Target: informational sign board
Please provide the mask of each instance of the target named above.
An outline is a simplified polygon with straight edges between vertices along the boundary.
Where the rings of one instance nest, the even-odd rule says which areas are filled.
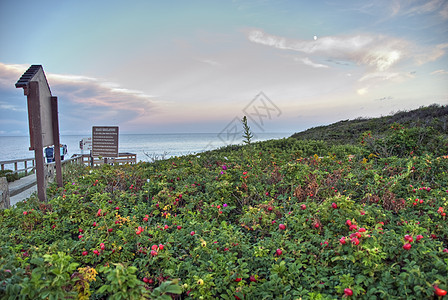
[[[28,95],[29,86],[29,82],[37,82],[36,96],[28,98],[28,108],[30,132],[30,150],[34,150],[36,146],[34,141],[40,137],[35,137],[35,131],[33,126],[38,126],[40,128],[42,139],[42,147],[50,146],[55,144],[53,136],[52,99],[51,91],[50,89],[45,74],[41,65],[32,65],[16,84],[16,87],[23,87],[25,95]],[[34,120],[30,119],[34,118]]]
[[[23,88],[24,93],[27,97],[28,114],[30,135],[30,150],[34,150],[36,165],[36,174],[38,198],[41,202],[46,202],[46,176],[43,148],[54,145],[57,150],[60,144],[59,135],[58,104],[58,97],[53,97],[43,69],[41,65],[32,65],[21,77],[15,84],[16,88]],[[57,182],[59,187],[63,186],[60,151],[55,151],[55,162]]]
[[[106,126],[100,127],[95,125],[92,129],[92,156],[96,157],[100,156],[105,157],[118,157],[118,138],[119,130],[118,126]]]

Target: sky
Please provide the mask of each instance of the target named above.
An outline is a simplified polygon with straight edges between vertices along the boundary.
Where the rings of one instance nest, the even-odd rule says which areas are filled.
[[[120,126],[120,133],[223,133],[245,116],[253,132],[298,132],[313,127],[348,119],[383,116],[432,104],[448,105],[448,0],[442,0],[314,1],[226,0],[170,1],[134,0],[58,1],[2,0],[0,7],[0,135],[28,135],[28,117],[26,99],[22,89],[15,88],[16,81],[33,64],[42,65],[53,95],[58,97],[60,135],[91,133],[92,126]]]

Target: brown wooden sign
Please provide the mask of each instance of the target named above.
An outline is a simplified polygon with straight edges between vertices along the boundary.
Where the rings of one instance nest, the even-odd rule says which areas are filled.
[[[118,157],[118,136],[119,130],[118,126],[93,126],[92,129],[92,156],[96,157],[100,156],[105,157]]]
[[[46,189],[44,164],[43,147],[54,145],[55,149],[59,149],[59,139],[58,102],[57,97],[53,97],[44,72],[41,65],[32,65],[21,77],[15,84],[16,88],[23,88],[27,99],[30,140],[30,150],[34,150],[35,155],[37,186],[38,197],[40,201],[46,201]],[[55,161],[58,186],[63,187],[60,151],[55,151]]]
[[[55,144],[53,131],[52,104],[51,93],[45,74],[41,65],[32,65],[22,76],[16,84],[16,88],[24,88],[24,94],[28,96],[28,106],[30,133],[30,150],[34,150],[36,146],[34,140],[42,138],[42,146],[45,147],[50,146]],[[34,136],[35,131],[33,126],[37,126],[40,128],[40,132],[39,136]],[[33,91],[30,87],[30,82],[35,82],[36,87]]]

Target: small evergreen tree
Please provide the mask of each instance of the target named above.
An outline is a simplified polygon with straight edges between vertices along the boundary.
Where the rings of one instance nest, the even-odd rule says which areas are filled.
[[[246,144],[250,144],[251,142],[252,137],[253,139],[253,134],[251,133],[250,128],[247,123],[247,119],[245,115],[242,120],[243,126],[243,136],[244,140],[242,141]]]

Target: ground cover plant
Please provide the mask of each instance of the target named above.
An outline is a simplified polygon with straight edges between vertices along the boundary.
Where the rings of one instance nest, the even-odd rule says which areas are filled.
[[[412,130],[395,123],[384,138],[377,138],[366,132],[359,135],[358,145],[334,145],[324,141],[287,139],[232,146],[213,151],[130,166],[105,166],[93,169],[77,167],[66,174],[64,188],[51,187],[48,203],[40,203],[33,197],[13,208],[0,211],[0,295],[2,299],[314,299],[436,299],[444,296],[448,287],[448,229],[446,225],[446,212],[448,208],[448,156],[435,153],[431,145],[408,139],[405,146],[392,143],[400,136],[412,136]],[[447,147],[446,138],[440,137],[440,145]]]

